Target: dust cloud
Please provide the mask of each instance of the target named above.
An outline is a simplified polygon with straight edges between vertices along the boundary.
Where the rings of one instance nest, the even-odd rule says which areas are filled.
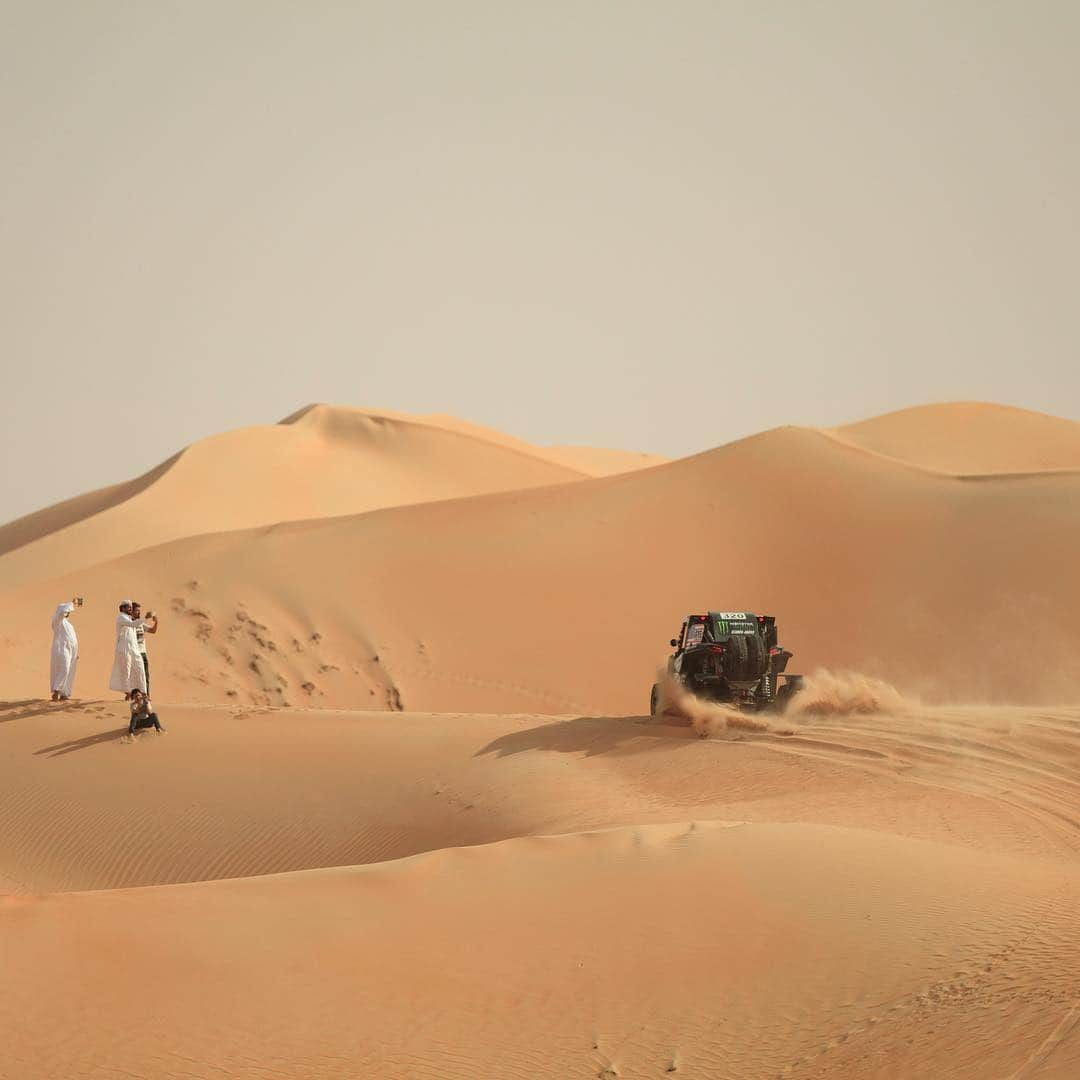
[[[665,669],[658,673],[659,696],[657,710],[659,714],[686,717],[697,734],[704,738],[727,731],[744,731],[761,732],[769,730],[769,723],[762,716],[742,712],[734,706],[706,700],[695,695]]]
[[[889,683],[852,671],[833,671],[826,669],[818,669],[805,677],[801,691],[793,697],[784,715],[793,718],[819,716],[843,716],[901,712],[915,705]]]
[[[743,712],[733,705],[710,701],[697,696],[666,670],[658,672],[658,714],[683,717],[689,720],[694,731],[703,738],[730,731],[791,733],[791,722],[814,717],[886,714],[909,710],[917,705],[889,683],[857,672],[819,669],[804,678],[802,690],[793,697],[783,713],[768,714]],[[783,723],[775,726],[782,715]]]

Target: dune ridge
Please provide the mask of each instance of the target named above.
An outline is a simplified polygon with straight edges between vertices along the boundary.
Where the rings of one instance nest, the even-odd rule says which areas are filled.
[[[549,460],[518,442],[476,429],[468,432],[400,414],[314,405],[300,411],[278,424],[241,429],[198,441],[136,481],[97,492],[8,524],[0,533],[0,590],[183,537],[273,524],[279,521],[329,517],[396,505],[579,480],[586,474]]]
[[[582,475],[589,475],[584,469],[553,460],[548,449],[535,446],[508,434],[446,414],[410,414],[388,409],[373,409],[314,403],[306,406],[278,421],[278,425],[310,428],[344,438],[355,437],[358,427],[369,421],[390,422],[394,425],[409,428],[418,428],[446,434],[454,438],[485,443],[512,451],[522,457],[560,466]]]
[[[133,480],[99,489],[47,507],[0,526],[0,556],[34,542],[86,519],[95,516],[123,503],[154,483],[174,465],[181,455],[177,454]]]
[[[662,459],[618,451],[588,451],[572,454],[541,448],[500,432],[448,416],[310,404],[272,425],[240,429],[198,441],[138,478],[62,502],[0,526],[0,589],[110,559],[169,540],[282,522],[353,514],[386,507],[567,482],[646,466]]]
[[[979,402],[954,402],[912,407],[832,429],[822,429],[822,433],[848,445],[934,471],[969,478],[997,475],[1027,475],[1080,469],[1080,425],[1076,421],[1009,406]]]

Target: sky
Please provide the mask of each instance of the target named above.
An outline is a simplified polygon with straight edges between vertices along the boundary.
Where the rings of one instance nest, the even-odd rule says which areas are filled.
[[[394,0],[387,2],[0,0],[0,446],[0,521],[142,472],[201,436],[278,419],[311,402],[455,414],[540,444],[586,444],[681,456],[783,423],[831,425],[934,400],[991,400],[1080,419],[1078,265],[1080,249],[1080,6],[1069,2],[609,0]]]

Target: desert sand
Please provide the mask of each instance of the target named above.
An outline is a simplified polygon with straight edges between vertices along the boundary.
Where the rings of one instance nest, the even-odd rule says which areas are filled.
[[[967,404],[916,409],[828,431],[785,427],[668,464],[633,454],[558,454],[452,419],[314,407],[273,425],[198,443],[143,478],[44,511],[0,529],[0,971],[0,1077],[833,1077],[1065,1078],[1080,1075],[1080,580],[1080,425],[1001,407]],[[808,688],[784,717],[646,716],[649,688],[685,611],[720,605],[774,612]],[[131,593],[163,614],[151,646],[154,698],[169,732],[126,735],[126,706],[105,691],[116,600]],[[78,701],[45,702],[51,607],[82,594]]]

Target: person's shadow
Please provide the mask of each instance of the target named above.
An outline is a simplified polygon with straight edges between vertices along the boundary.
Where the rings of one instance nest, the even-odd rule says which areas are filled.
[[[86,736],[80,739],[70,740],[56,744],[34,751],[35,756],[46,756],[52,758],[63,756],[81,750],[119,740],[128,734],[128,726],[123,726],[117,729]]]
[[[36,716],[65,711],[78,710],[85,707],[84,703],[74,704],[70,701],[63,702],[44,699],[26,699],[18,701],[0,701],[0,723],[5,723]]]

